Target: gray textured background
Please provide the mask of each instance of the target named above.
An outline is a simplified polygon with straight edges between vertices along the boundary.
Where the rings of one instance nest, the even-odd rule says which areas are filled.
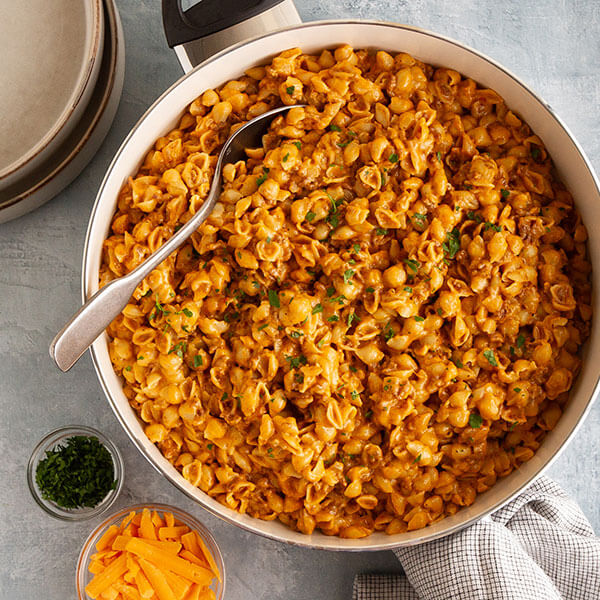
[[[129,441],[107,405],[87,354],[67,375],[60,374],[51,363],[46,349],[53,335],[79,305],[81,255],[88,218],[97,189],[110,160],[125,135],[149,104],[182,73],[173,52],[166,47],[161,27],[159,0],[118,0],[126,36],[127,66],[124,92],[114,125],[99,153],[79,178],[52,202],[19,220],[0,226],[0,475],[0,597],[4,600],[61,600],[73,597],[75,565],[83,541],[99,519],[72,525],[51,519],[35,505],[26,486],[25,466],[33,445],[48,431],[69,423],[93,425],[110,435],[124,453],[127,477],[116,508],[143,501],[169,502],[199,514],[223,548],[228,574],[228,600],[257,599],[307,600],[315,598],[350,599],[353,574],[363,571],[394,571],[401,569],[391,553],[347,554],[303,550],[252,536],[205,513],[154,472]],[[407,23],[445,34],[480,50],[505,65],[545,98],[565,120],[598,170],[600,166],[600,128],[597,111],[600,100],[600,4],[594,0],[508,0],[502,3],[479,0],[416,0],[412,1],[372,0],[296,0],[297,7],[304,21],[326,18],[367,18]],[[600,405],[596,405],[572,444],[549,472],[577,499],[598,532],[600,528],[600,488],[599,449]]]

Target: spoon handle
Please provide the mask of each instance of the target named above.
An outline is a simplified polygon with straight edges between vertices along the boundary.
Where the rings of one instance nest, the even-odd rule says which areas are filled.
[[[207,197],[199,211],[175,234],[140,265],[128,274],[110,282],[98,291],[81,307],[56,336],[50,346],[50,355],[60,369],[64,372],[68,371],[94,341],[118,315],[127,303],[139,283],[174,251],[182,245],[211,213],[218,195],[221,177],[215,176]],[[216,172],[220,174],[220,160]]]

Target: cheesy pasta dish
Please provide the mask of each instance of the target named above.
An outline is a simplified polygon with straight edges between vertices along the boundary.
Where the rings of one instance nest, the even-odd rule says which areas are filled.
[[[305,103],[274,119],[260,147],[246,149],[247,159],[224,167],[222,192],[213,212],[188,241],[145,279],[119,317],[109,327],[111,361],[123,378],[125,394],[144,425],[147,436],[188,481],[229,508],[264,520],[278,520],[296,530],[358,539],[378,530],[393,534],[421,528],[455,513],[535,454],[546,433],[557,424],[580,365],[579,350],[590,332],[591,290],[586,230],[569,194],[556,175],[542,142],[498,94],[451,69],[431,66],[403,53],[394,55],[342,46],[313,56],[292,48],[217,89],[205,91],[188,107],[177,128],[157,140],[138,171],[122,188],[108,239],[104,242],[101,285],[134,269],[197,211],[207,196],[219,150],[239,125],[277,106]]]

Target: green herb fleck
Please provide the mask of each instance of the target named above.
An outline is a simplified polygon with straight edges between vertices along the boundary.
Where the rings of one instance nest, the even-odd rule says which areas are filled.
[[[389,161],[393,163],[396,163],[399,159],[398,155],[396,153],[392,153],[389,157]]]
[[[412,259],[404,259],[404,262],[413,273],[413,275],[416,274],[421,265],[419,261]]]
[[[288,95],[292,95],[294,93],[295,87],[296,86],[289,86],[286,88],[286,92]]]
[[[350,280],[351,280],[355,273],[355,271],[351,269],[349,269],[345,271],[343,276],[344,282],[345,283],[349,283],[351,284]]]
[[[337,125],[335,124],[331,124],[329,127],[331,131],[337,132],[341,132],[341,128]]]
[[[287,161],[289,157],[289,152],[285,154],[282,160],[282,162],[287,162]]]
[[[455,227],[451,232],[447,232],[446,237],[446,241],[442,245],[442,246],[448,257],[448,258],[453,259],[460,248],[459,230]]]
[[[271,289],[268,292],[268,297],[270,305],[276,308],[280,308],[280,300],[278,294],[275,290]]]
[[[510,193],[509,191],[505,189],[501,189],[500,193],[501,193],[502,198],[504,198],[505,199],[509,197]]]
[[[523,334],[519,334],[516,341],[517,346],[519,349],[523,348],[523,347],[525,343],[525,337]]]
[[[331,322],[335,322],[339,321],[339,316],[335,315],[328,317],[327,321]]]
[[[196,355],[195,357],[194,355],[194,360],[193,362],[194,368],[198,368],[198,367],[203,365],[203,359],[201,355]]]
[[[185,316],[189,318],[193,317],[193,312],[187,308],[184,308],[182,311],[182,312]]]
[[[388,232],[388,230],[383,228],[376,228],[375,232],[376,232],[377,235],[381,235],[382,236],[387,234]]]
[[[502,226],[497,225],[490,222],[486,222],[484,226],[484,232],[490,229],[492,229],[497,232],[499,232],[502,230]]]
[[[292,339],[297,339],[304,335],[304,333],[300,331],[293,331],[290,333],[290,337],[294,338]]]
[[[521,392],[521,388],[517,387],[515,387],[514,390],[514,392],[519,393]]]
[[[295,141],[291,143],[297,147],[298,150],[301,150],[302,145],[300,141]]]
[[[457,358],[453,360],[454,363],[457,368],[463,368],[464,366],[461,360]]]
[[[260,331],[264,330],[268,325],[268,323],[266,323],[264,324],[260,326],[259,326],[257,330]]]
[[[419,462],[421,459],[422,455],[421,453],[413,460],[413,464],[415,464]]]
[[[425,320],[423,317],[419,316],[414,316],[414,320],[417,322],[421,322]]]
[[[488,360],[489,364],[494,367],[497,367],[498,365],[496,358],[493,351],[488,349],[483,352],[484,357]]]
[[[472,428],[480,428],[482,424],[483,420],[481,416],[479,414],[475,413],[471,413],[469,417],[469,426]]]
[[[376,289],[370,286],[366,288],[366,292],[369,293],[374,293],[375,290]]]
[[[413,292],[413,288],[409,286],[406,286],[402,289],[405,291],[409,293],[411,293]]]

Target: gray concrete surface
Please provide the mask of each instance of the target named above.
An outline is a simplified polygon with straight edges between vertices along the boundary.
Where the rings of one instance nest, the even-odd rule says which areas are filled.
[[[392,553],[342,554],[299,549],[253,536],[219,521],[195,506],[153,470],[130,443],[107,405],[87,354],[68,375],[59,374],[46,353],[50,339],[79,305],[81,255],[87,222],[96,191],[114,151],[145,109],[181,72],[173,52],[167,49],[161,29],[159,0],[118,0],[126,36],[127,69],[124,93],[112,130],[97,156],[77,180],[53,201],[30,215],[0,226],[0,523],[0,599],[5,600],[61,600],[74,597],[74,576],[77,557],[84,539],[99,520],[76,524],[62,523],[45,515],[30,498],[25,477],[26,462],[33,446],[47,431],[69,423],[92,425],[107,433],[119,446],[125,457],[127,477],[117,507],[144,501],[168,502],[199,513],[223,549],[228,570],[228,600],[269,600],[350,599],[353,576],[359,572],[401,570]],[[502,3],[479,0],[402,0],[296,0],[303,20],[352,17],[402,22],[440,32],[481,50],[512,70],[548,101],[572,130],[598,170],[600,166],[600,123],[597,110],[600,99],[600,5],[594,0],[507,0]],[[549,472],[577,499],[598,532],[600,528],[600,484],[599,451],[600,405],[596,405],[574,441]]]

